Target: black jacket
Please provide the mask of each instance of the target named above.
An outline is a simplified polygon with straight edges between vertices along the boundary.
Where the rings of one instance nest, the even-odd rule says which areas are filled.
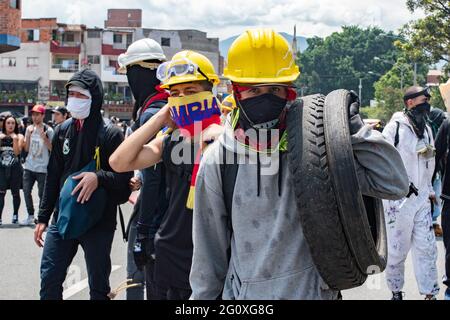
[[[106,126],[102,119],[100,112],[103,101],[103,91],[100,79],[95,73],[89,70],[85,70],[78,73],[69,81],[83,86],[90,91],[93,99],[89,117],[85,120],[82,130],[77,132],[76,121],[69,119],[67,123],[57,127],[54,134],[52,150],[50,157],[44,192],[38,217],[38,222],[48,224],[51,216],[54,211],[53,223],[57,221],[59,196],[61,188],[68,176],[80,170],[93,159],[96,142],[100,140],[100,150],[101,170],[97,172],[99,187],[104,187],[108,194],[108,202],[104,212],[104,216],[100,223],[113,227],[116,223],[117,205],[126,202],[130,194],[129,181],[133,177],[133,172],[117,173],[113,171],[109,164],[109,159],[112,154],[123,141],[124,137],[120,129],[112,125]],[[100,126],[105,126],[102,137],[97,139]]]
[[[442,191],[441,198],[446,200],[450,200],[450,162],[448,158],[449,140],[450,119],[445,119],[442,124],[438,132],[435,143],[436,151],[436,172],[440,172],[443,176],[442,185]]]

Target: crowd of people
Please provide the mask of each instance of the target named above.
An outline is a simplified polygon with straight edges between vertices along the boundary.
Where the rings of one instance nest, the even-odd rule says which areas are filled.
[[[221,102],[215,92],[219,77],[210,60],[200,53],[188,50],[178,52],[168,61],[160,45],[151,39],[143,39],[132,44],[119,58],[120,72],[126,74],[135,102],[132,125],[128,127],[115,118],[105,121],[102,115],[103,89],[99,78],[91,69],[78,72],[67,83],[67,107],[54,110],[64,116],[70,111],[71,119],[59,118],[59,124],[53,129],[43,123],[43,106],[35,106],[31,112],[33,123],[20,133],[17,121],[10,116],[3,119],[3,132],[1,136],[0,199],[3,208],[6,189],[12,190],[15,222],[20,204],[19,190],[23,186],[28,215],[27,224],[35,220],[31,193],[34,183],[38,184],[40,202],[34,237],[36,244],[42,248],[40,299],[62,299],[63,282],[79,246],[85,251],[91,299],[110,299],[111,250],[116,224],[117,207],[128,200],[132,191],[140,191],[129,223],[127,273],[135,287],[127,289],[127,300],[177,300],[340,299],[340,292],[327,286],[312,258],[297,211],[292,173],[289,167],[286,119],[287,108],[298,100],[294,84],[300,73],[290,45],[281,35],[269,28],[245,31],[230,47],[224,76],[230,80],[231,94]],[[450,120],[441,112],[431,110],[429,89],[415,86],[405,90],[405,111],[396,113],[381,133],[361,120],[358,99],[349,102],[349,125],[362,193],[384,199],[388,239],[387,283],[395,301],[403,299],[405,261],[409,251],[413,253],[415,272],[420,292],[428,300],[434,300],[439,292],[435,233],[443,232],[436,220],[441,210],[444,242],[449,253],[450,179],[446,179]],[[448,252],[446,256],[446,275],[450,276]],[[367,157],[368,150],[378,161]],[[450,109],[450,98],[444,98]]]

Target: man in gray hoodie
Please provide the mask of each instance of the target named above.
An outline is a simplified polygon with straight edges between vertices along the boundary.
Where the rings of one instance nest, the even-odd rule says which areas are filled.
[[[273,30],[259,29],[246,32],[239,37],[230,48],[225,76],[232,81],[238,109],[229,116],[225,132],[204,154],[197,179],[194,210],[193,229],[194,250],[190,278],[193,299],[209,300],[218,299],[272,300],[287,299],[338,299],[338,292],[331,290],[319,275],[303,233],[294,193],[294,189],[287,156],[288,152],[285,126],[283,120],[288,102],[296,99],[292,84],[300,74],[287,40]],[[354,116],[349,119],[352,133],[352,143],[356,159],[359,181],[363,194],[388,199],[396,199],[406,195],[408,191],[407,175],[399,154],[378,132],[363,124],[357,106],[349,111]],[[221,166],[224,149],[236,157],[239,164],[229,214],[224,193]],[[274,129],[279,131],[278,143],[264,143],[243,133],[252,130],[258,135],[266,129]],[[388,164],[389,167],[381,168],[379,163]],[[275,138],[273,133],[270,142]]]

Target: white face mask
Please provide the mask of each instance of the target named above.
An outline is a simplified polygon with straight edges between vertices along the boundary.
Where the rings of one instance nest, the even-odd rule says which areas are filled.
[[[73,118],[80,120],[83,120],[89,117],[91,108],[92,100],[93,99],[91,99],[69,98],[68,100],[67,109],[71,114]]]

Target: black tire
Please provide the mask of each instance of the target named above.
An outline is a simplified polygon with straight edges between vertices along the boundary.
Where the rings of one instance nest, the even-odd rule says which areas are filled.
[[[338,206],[330,177],[325,140],[323,112],[325,97],[321,95],[307,96],[292,105],[288,112],[287,119],[288,144],[289,148],[288,156],[293,180],[297,205],[305,237],[310,249],[313,260],[322,278],[331,289],[338,290],[343,290],[361,286],[368,276],[359,269],[347,242],[344,229],[340,219]]]
[[[335,90],[326,97],[324,108],[324,129],[330,175],[338,205],[340,217],[346,235],[347,241],[361,271],[367,274],[385,271],[387,257],[386,231],[383,208],[381,200],[362,196],[355,167],[355,161],[351,144],[351,139],[348,121],[348,106],[351,100],[350,92],[346,90]]]

